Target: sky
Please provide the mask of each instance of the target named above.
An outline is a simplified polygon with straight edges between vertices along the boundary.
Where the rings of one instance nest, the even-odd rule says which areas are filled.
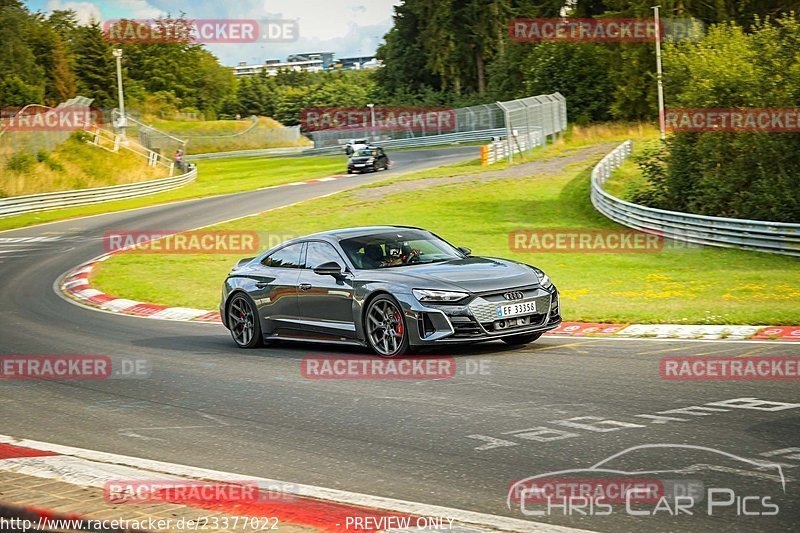
[[[232,66],[244,61],[250,64],[263,62],[268,59],[285,59],[291,53],[330,51],[341,57],[373,55],[383,36],[391,28],[393,9],[401,0],[27,0],[26,5],[33,11],[48,13],[56,9],[71,9],[77,12],[81,21],[87,22],[93,17],[101,22],[123,18],[134,19],[150,19],[166,15],[177,16],[184,12],[189,19],[212,20],[230,19],[237,20],[285,20],[296,21],[299,32],[296,40],[291,42],[245,43],[228,43],[206,44],[207,48],[217,56],[222,64]]]

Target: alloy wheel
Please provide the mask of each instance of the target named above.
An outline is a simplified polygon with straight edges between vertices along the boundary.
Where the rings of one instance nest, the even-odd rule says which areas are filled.
[[[228,314],[229,328],[236,343],[241,346],[249,346],[253,339],[255,331],[255,315],[248,301],[243,296],[235,296],[230,305],[230,309]]]
[[[392,357],[401,353],[404,343],[404,325],[402,314],[396,305],[388,299],[379,299],[372,303],[367,314],[367,328],[370,344],[379,355],[386,357]]]

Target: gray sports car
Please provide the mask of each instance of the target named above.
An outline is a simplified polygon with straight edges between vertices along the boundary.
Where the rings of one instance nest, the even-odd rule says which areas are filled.
[[[272,340],[316,341],[367,346],[382,357],[397,357],[416,347],[475,342],[500,339],[511,345],[530,343],[561,323],[558,291],[545,273],[535,267],[509,260],[471,256],[468,248],[454,247],[433,233],[419,228],[399,226],[380,226],[343,229],[323,232],[287,241],[257,257],[241,259],[225,280],[220,308],[222,319],[239,347],[252,348]]]

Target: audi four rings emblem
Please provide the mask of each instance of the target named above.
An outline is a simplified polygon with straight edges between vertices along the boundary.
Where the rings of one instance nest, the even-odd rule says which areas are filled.
[[[506,300],[517,300],[525,298],[523,292],[519,291],[510,291],[512,292],[508,292],[503,295]]]

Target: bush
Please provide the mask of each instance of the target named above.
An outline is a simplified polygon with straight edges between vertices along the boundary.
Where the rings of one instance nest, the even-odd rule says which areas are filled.
[[[13,172],[24,173],[30,171],[36,163],[36,159],[33,155],[25,153],[19,153],[11,157],[6,164],[6,169]]]
[[[669,208],[667,199],[668,195],[668,189],[666,180],[668,152],[665,145],[659,140],[645,142],[641,151],[631,158],[639,166],[646,184],[633,192],[630,197],[632,202],[647,205],[652,207],[665,209]]]
[[[91,133],[84,131],[80,130],[73,133],[71,137],[75,140],[79,142],[83,143],[91,141],[93,137]]]
[[[59,172],[63,172],[64,170],[64,166],[59,162],[54,159],[50,158],[48,158],[45,162],[48,168],[49,168],[54,171]]]
[[[51,157],[49,153],[43,150],[39,150],[36,155],[36,159],[39,163],[43,163],[52,170],[60,172],[64,170],[63,165],[59,162]]]
[[[640,164],[649,184],[631,198],[635,201],[649,206],[704,215],[785,222],[798,222],[800,215],[800,133],[704,131],[672,134],[667,142],[668,154],[652,152],[642,155]],[[734,24],[722,24],[711,27],[707,35],[699,42],[668,45],[664,54],[667,91],[675,108],[727,109],[732,108],[795,108],[800,98],[800,56],[796,52],[800,37],[800,20],[792,14],[780,19],[757,23],[749,33]]]

